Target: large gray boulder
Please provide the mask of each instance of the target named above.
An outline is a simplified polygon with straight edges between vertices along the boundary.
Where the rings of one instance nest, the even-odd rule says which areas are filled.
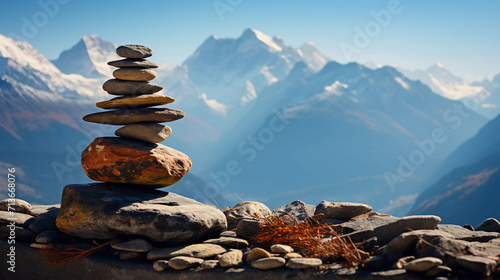
[[[257,217],[264,218],[268,216],[272,213],[270,209],[264,204],[259,202],[253,201],[244,201],[237,204],[232,208],[225,210],[224,213],[226,215],[228,223],[228,229],[232,229],[236,228],[238,224],[242,219],[249,218],[255,218]]]
[[[62,232],[86,239],[109,239],[126,236],[132,236],[167,245],[200,241],[217,236],[227,228],[226,216],[219,209],[173,193],[154,190],[141,189],[136,186],[125,184],[101,183],[69,185],[63,189],[61,208],[56,221],[57,226]]]

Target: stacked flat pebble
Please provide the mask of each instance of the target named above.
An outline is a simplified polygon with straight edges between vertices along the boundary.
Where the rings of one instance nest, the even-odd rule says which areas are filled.
[[[184,113],[178,110],[154,107],[174,102],[174,98],[157,93],[164,87],[150,82],[158,75],[153,69],[159,66],[155,63],[145,58],[152,56],[152,49],[139,45],[124,45],[118,47],[116,53],[125,59],[107,62],[109,66],[119,67],[113,73],[114,79],[107,80],[103,85],[103,89],[116,97],[106,101],[97,102],[96,106],[108,111],[86,115],[83,119],[89,122],[112,125],[124,125],[115,131],[116,138],[108,137],[96,138],[82,154],[82,166],[89,177],[93,180],[118,183],[129,183],[147,185],[154,187],[163,187],[175,183],[190,170],[191,164],[190,158],[180,152],[157,143],[165,141],[172,133],[171,128],[160,123],[175,121],[184,117]],[[144,161],[156,166],[156,174],[149,174]],[[127,158],[123,161],[125,153]]]

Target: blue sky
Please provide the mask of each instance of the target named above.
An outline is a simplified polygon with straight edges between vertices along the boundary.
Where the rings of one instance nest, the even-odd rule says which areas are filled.
[[[360,62],[372,61],[379,64],[398,65],[410,69],[425,68],[438,61],[456,74],[470,80],[482,79],[500,73],[500,1],[419,1],[397,0],[305,1],[283,0],[271,1],[259,0],[147,1],[109,0],[105,1],[87,0],[56,0],[20,1],[3,1],[0,13],[0,33],[9,36],[26,39],[48,58],[53,59],[62,51],[71,47],[85,34],[97,34],[107,40],[120,44],[135,43],[149,45],[154,51],[154,61],[171,65],[179,64],[196,49],[202,41],[212,34],[221,37],[238,37],[246,27],[255,28],[271,36],[280,36],[287,43],[297,47],[307,41],[312,41],[330,58],[343,63],[352,60]],[[58,11],[47,14],[39,3],[57,3]],[[362,44],[355,45],[355,38],[360,30],[370,39]],[[377,22],[373,13],[389,13],[391,18],[383,22]],[[341,49],[347,45],[356,48],[356,52],[347,57]],[[37,30],[26,32],[26,21],[35,26]],[[387,5],[396,5],[397,9],[389,9]]]

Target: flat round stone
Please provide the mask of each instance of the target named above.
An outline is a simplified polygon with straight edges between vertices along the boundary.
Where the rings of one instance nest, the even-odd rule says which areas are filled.
[[[145,122],[153,122],[158,123],[174,121],[180,119],[184,117],[184,113],[179,110],[170,109],[166,108],[135,108],[137,109],[121,110],[115,110],[104,112],[90,114],[83,117],[84,121],[103,124],[120,125],[125,125],[134,123]]]
[[[129,68],[122,68],[114,71],[113,74],[114,77],[121,80],[134,81],[149,81],[154,79],[157,75],[155,71],[149,69]]]
[[[176,100],[172,97],[167,96],[160,94],[146,94],[144,95],[117,97],[110,100],[98,102],[96,104],[97,107],[104,109],[127,109],[136,108],[149,107],[163,105],[171,103]]]
[[[119,56],[127,58],[144,58],[152,56],[152,50],[146,46],[130,44],[126,44],[128,45],[124,45],[117,47],[116,52]]]
[[[109,61],[107,64],[111,66],[122,68],[158,68],[157,64],[151,61],[144,59],[123,59],[121,60]]]
[[[172,131],[170,127],[163,125],[155,123],[136,123],[124,126],[115,131],[115,135],[121,137],[144,141],[150,143],[159,143],[165,140],[170,136]]]
[[[150,94],[158,92],[164,88],[162,86],[151,83],[144,81],[128,81],[116,79],[110,79],[103,84],[102,88],[110,94],[115,95],[133,95]]]

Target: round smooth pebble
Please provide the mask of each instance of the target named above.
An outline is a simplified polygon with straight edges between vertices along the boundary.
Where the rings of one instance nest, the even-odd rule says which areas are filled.
[[[167,139],[172,133],[171,127],[155,123],[137,123],[135,124],[130,124],[120,128],[115,131],[115,135],[121,137],[144,141],[151,143],[159,143]]]
[[[115,110],[90,114],[83,117],[84,121],[97,123],[102,124],[121,125],[125,125],[134,123],[145,122],[152,122],[157,123],[174,121],[180,119],[184,117],[184,112],[177,110],[165,108],[135,108],[137,109],[123,110]]]
[[[178,256],[173,258],[168,261],[168,265],[173,268],[177,270],[181,270],[194,267],[201,265],[204,261],[203,259],[191,257],[182,256]]]
[[[301,254],[293,252],[289,253],[288,253],[283,256],[286,260],[294,258],[303,258],[303,256]]]
[[[271,256],[271,254],[267,251],[261,248],[257,247],[255,248],[253,248],[247,256],[246,259],[247,263],[251,263],[256,260],[264,258],[270,258]]]
[[[443,263],[441,259],[433,257],[426,257],[417,259],[411,261],[406,264],[405,269],[408,271],[420,272],[424,272],[432,268],[440,265]]]
[[[222,231],[224,232],[220,233],[220,237],[232,237],[236,238],[237,236],[236,232],[232,231]]]
[[[142,81],[128,81],[116,79],[110,79],[105,82],[102,87],[104,91],[108,92],[109,94],[116,95],[131,95],[152,94],[160,91],[164,88],[162,86],[148,82]]]
[[[288,245],[278,244],[274,244],[276,245],[272,245],[270,249],[272,253],[284,254],[293,252],[294,251],[292,247]]]
[[[122,109],[135,108],[148,107],[168,104],[173,102],[176,100],[172,97],[167,96],[160,94],[145,94],[143,95],[133,96],[117,97],[110,100],[98,102],[96,104],[97,107],[104,109]]]
[[[44,231],[37,236],[35,240],[38,243],[42,243],[46,244],[49,243],[53,243],[57,241],[58,240],[60,235],[58,231],[54,230],[48,230]]]
[[[15,198],[11,198],[9,199],[5,199],[1,201],[0,202],[0,210],[3,211],[9,211],[9,210],[14,212],[27,214],[32,207],[31,204],[23,200]]]
[[[251,264],[252,267],[258,269],[265,270],[269,269],[273,269],[285,266],[286,262],[285,258],[279,257],[271,257],[269,258],[263,258],[253,261]]]
[[[322,260],[318,258],[290,258],[288,262],[287,267],[288,267],[292,269],[297,269],[314,268],[319,266],[322,265]]]
[[[151,61],[144,59],[123,59],[121,60],[109,61],[107,64],[111,66],[122,68],[158,68],[157,64]]]
[[[113,249],[125,251],[136,252],[147,252],[154,248],[153,247],[150,243],[145,240],[141,239],[136,239],[125,242],[112,244],[111,246]]]
[[[156,271],[162,271],[168,268],[169,267],[168,262],[167,260],[157,260],[159,261],[155,261],[153,265],[153,269]]]
[[[216,256],[228,252],[225,248],[219,245],[211,244],[192,244],[184,247],[160,248],[151,250],[148,254],[147,259],[150,260],[164,259],[168,259],[180,256],[184,256],[205,259],[212,258]]]
[[[117,47],[116,52],[119,56],[127,58],[146,58],[152,56],[152,50],[146,46],[133,44],[126,44],[128,45],[124,45]]]
[[[238,264],[242,261],[243,254],[241,250],[233,250],[218,256],[218,259],[221,267],[225,268],[234,266]]]
[[[158,74],[154,71],[149,69],[127,68],[121,68],[123,69],[118,69],[113,72],[113,76],[118,79],[122,80],[133,81],[149,81],[155,79],[157,75]]]

